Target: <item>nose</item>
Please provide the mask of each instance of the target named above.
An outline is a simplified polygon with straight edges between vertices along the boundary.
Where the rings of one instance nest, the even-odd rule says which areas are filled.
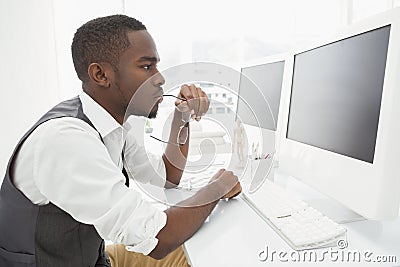
[[[159,87],[165,84],[165,79],[161,73],[159,72],[158,72],[154,75],[153,80],[154,85]]]

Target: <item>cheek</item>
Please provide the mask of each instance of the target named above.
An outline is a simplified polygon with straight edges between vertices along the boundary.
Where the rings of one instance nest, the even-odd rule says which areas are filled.
[[[130,105],[134,105],[135,109],[139,109],[143,111],[150,111],[150,110],[156,103],[156,98],[155,96],[157,92],[155,92],[154,87],[149,86],[148,83],[138,83],[134,82],[136,83],[131,83],[130,87],[126,92],[126,96],[129,97],[130,101]]]
[[[136,106],[145,106],[154,105],[154,97],[158,92],[154,92],[155,88],[152,84],[149,73],[145,72],[140,69],[135,68],[131,67],[122,68],[124,69],[120,71],[119,80],[119,86],[126,99],[132,103],[133,101]]]
[[[120,89],[124,94],[127,99],[131,99],[133,95],[137,92],[142,91],[141,86],[143,82],[140,78],[134,75],[130,74],[126,74],[119,79],[119,87]]]

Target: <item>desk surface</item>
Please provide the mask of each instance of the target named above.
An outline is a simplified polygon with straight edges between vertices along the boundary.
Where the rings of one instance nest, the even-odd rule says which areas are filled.
[[[292,262],[290,253],[295,253],[263,220],[240,198],[228,202],[221,201],[200,230],[189,240],[184,245],[186,254],[193,267],[212,266],[260,266],[288,264],[282,261]],[[368,259],[374,260],[376,256],[396,256],[397,263],[375,264],[379,266],[400,266],[400,219],[393,221],[382,222],[374,221],[363,221],[346,224],[348,231],[347,238],[349,247],[343,250],[346,256],[358,250],[361,254],[360,262],[365,264]],[[321,249],[317,251],[318,259],[322,259],[323,251],[338,251],[338,254],[332,256],[325,254],[324,265],[338,265],[354,266],[355,262],[346,262],[346,258],[342,262],[341,258],[335,259],[343,254],[340,249],[334,248],[330,249]],[[266,251],[268,246],[268,256],[267,260],[265,253],[260,255],[260,251]],[[282,254],[281,261],[277,255],[281,252],[287,252],[286,256]],[[306,266],[311,264],[304,263],[299,266]],[[273,250],[277,252],[272,259]],[[260,261],[259,256],[265,261]],[[305,254],[300,254],[302,258]]]
[[[296,254],[276,232],[243,200],[239,198],[229,201],[221,201],[199,231],[190,239],[184,245],[186,255],[193,267],[232,266],[274,266],[291,263],[295,263],[292,257],[296,260],[299,256],[303,259],[305,255],[307,260],[301,260],[301,265],[296,261],[297,266],[317,266],[308,260],[311,253],[307,254]],[[344,224],[348,231],[347,235],[348,247],[342,250],[333,248],[314,250],[313,260],[324,260],[316,264],[325,266],[329,265],[352,266],[377,266],[400,266],[400,218],[393,221],[374,221],[366,220]],[[373,263],[374,260],[391,261],[390,263]]]

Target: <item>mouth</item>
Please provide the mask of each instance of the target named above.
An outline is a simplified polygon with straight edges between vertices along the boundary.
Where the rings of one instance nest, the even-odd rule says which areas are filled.
[[[158,96],[156,103],[159,104],[163,101],[163,97],[161,95],[159,98]]]

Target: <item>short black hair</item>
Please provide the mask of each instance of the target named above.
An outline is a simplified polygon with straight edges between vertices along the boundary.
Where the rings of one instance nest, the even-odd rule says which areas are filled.
[[[87,70],[89,65],[94,62],[108,62],[115,68],[120,56],[130,45],[127,33],[131,31],[146,30],[146,27],[139,21],[134,18],[124,15],[110,15],[112,16],[101,17],[91,20],[80,27],[75,33],[71,47],[72,56],[75,69],[78,76],[81,81],[84,82],[88,80]]]

